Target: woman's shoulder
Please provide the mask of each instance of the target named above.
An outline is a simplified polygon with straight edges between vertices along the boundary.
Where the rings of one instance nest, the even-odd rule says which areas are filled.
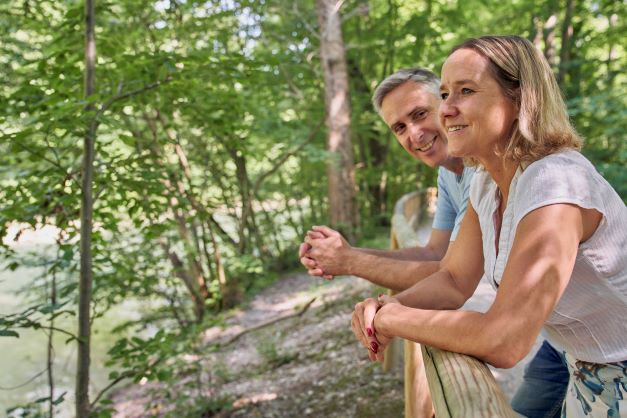
[[[601,209],[609,202],[617,199],[616,193],[611,186],[597,171],[594,166],[587,158],[577,151],[573,150],[568,150],[549,155],[528,165],[521,174],[516,185],[516,195],[515,204],[519,218],[532,209],[545,205],[557,203],[568,203],[575,204],[581,207]]]
[[[574,150],[566,150],[546,156],[539,160],[533,162],[523,169],[518,181],[519,185],[525,190],[544,191],[549,192],[556,187],[556,191],[567,192],[572,188],[578,189],[588,187],[592,187],[602,178],[593,165],[588,159],[579,152]]]
[[[570,149],[554,153],[546,156],[529,164],[524,170],[523,175],[527,177],[532,177],[539,174],[550,172],[554,172],[558,175],[565,172],[570,173],[575,170],[591,171],[596,172],[595,168],[589,160],[578,151]]]

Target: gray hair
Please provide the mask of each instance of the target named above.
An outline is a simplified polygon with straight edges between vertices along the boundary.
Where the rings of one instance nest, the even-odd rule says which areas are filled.
[[[381,115],[381,106],[385,97],[395,89],[406,82],[411,81],[424,86],[427,87],[430,92],[439,97],[440,79],[431,71],[421,68],[415,67],[417,68],[405,68],[397,71],[383,80],[376,88],[372,98],[373,105],[378,114]]]

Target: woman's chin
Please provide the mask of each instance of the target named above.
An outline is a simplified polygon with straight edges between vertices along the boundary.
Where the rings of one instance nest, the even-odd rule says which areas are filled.
[[[460,147],[460,148],[453,147],[449,145],[449,147],[448,151],[450,156],[458,158],[468,157],[469,155],[467,151]]]

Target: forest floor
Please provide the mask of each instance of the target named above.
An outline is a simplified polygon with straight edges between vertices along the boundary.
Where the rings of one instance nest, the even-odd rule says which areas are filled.
[[[190,416],[227,418],[244,417],[282,418],[301,417],[350,418],[397,417],[403,416],[403,384],[401,367],[385,373],[379,364],[370,362],[365,351],[354,339],[350,326],[350,317],[355,303],[376,294],[380,289],[357,277],[341,277],[329,282],[312,278],[303,273],[291,273],[260,293],[249,303],[232,314],[224,327],[208,329],[204,337],[208,347],[220,341],[223,346],[200,357],[190,356],[189,361],[201,361],[205,371],[203,392],[191,398],[198,401],[191,410],[181,413],[181,405],[176,400],[185,388],[170,387],[170,397],[156,396],[158,384],[132,385],[117,391],[113,398],[117,418],[131,418],[165,416]],[[492,370],[495,376],[509,398],[520,380],[525,361],[510,370]],[[494,296],[488,284],[482,283],[466,307],[476,310],[485,310]],[[229,344],[225,343],[242,332],[263,323],[291,315],[272,324],[243,334]],[[204,406],[197,408],[201,398]]]

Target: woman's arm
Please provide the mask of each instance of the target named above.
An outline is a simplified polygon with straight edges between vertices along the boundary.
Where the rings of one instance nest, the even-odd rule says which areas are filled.
[[[374,324],[376,331],[386,337],[397,336],[450,351],[472,355],[497,367],[505,368],[513,366],[529,352],[543,324],[554,308],[567,285],[573,268],[579,243],[586,240],[596,229],[601,217],[598,212],[567,204],[557,204],[542,207],[527,214],[519,223],[513,245],[494,304],[485,314],[474,312],[413,309],[397,304],[384,305],[376,314]],[[462,277],[465,270],[462,262],[449,265],[451,277]]]
[[[481,233],[477,215],[469,201],[467,211],[465,215],[456,240],[452,242],[444,258],[440,264],[442,269],[395,296],[391,301],[397,301],[408,306],[425,309],[458,309],[472,295],[483,274],[483,259]],[[352,322],[353,331],[360,342],[370,351],[370,359],[383,360],[382,350],[392,337],[399,334],[393,333],[384,335],[374,328],[373,320],[380,304],[377,300],[368,299],[355,305]]]
[[[440,265],[440,270],[394,297],[405,306],[424,309],[459,309],[474,292],[483,274],[483,266],[484,260],[483,256],[482,237],[478,217],[471,203],[468,201],[468,207],[455,241],[451,242],[448,250]]]

